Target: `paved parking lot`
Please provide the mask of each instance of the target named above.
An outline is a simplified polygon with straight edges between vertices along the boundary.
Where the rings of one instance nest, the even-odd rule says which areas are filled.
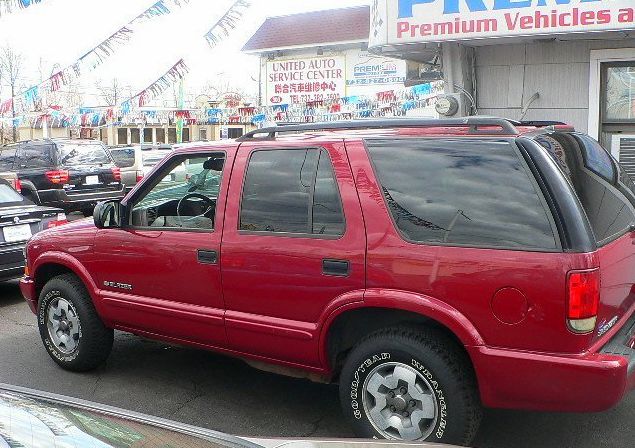
[[[52,362],[41,345],[34,317],[22,299],[16,282],[0,283],[0,382],[24,386],[77,397],[236,434],[256,436],[315,437],[351,437],[351,432],[341,419],[336,386],[322,385],[258,371],[237,360],[200,351],[169,346],[117,332],[113,352],[106,366],[92,373],[72,374],[61,370]],[[601,414],[551,414],[495,410],[487,411],[475,445],[484,448],[592,448],[604,447],[619,448],[632,446],[635,435],[635,392],[615,409]]]

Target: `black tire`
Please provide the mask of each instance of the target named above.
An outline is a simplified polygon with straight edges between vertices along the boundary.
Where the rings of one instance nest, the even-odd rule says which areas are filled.
[[[422,375],[416,384],[427,384],[432,397],[428,402],[434,402],[436,419],[422,420],[421,437],[416,440],[461,445],[468,445],[473,441],[481,421],[482,411],[476,380],[468,357],[453,340],[440,331],[430,328],[413,328],[407,327],[382,329],[368,336],[357,344],[349,353],[340,376],[340,398],[344,415],[349,420],[356,435],[365,438],[388,438],[401,439],[400,434],[395,428],[387,427],[384,435],[377,429],[368,414],[367,407],[377,406],[373,396],[367,390],[367,379],[378,372],[403,364],[412,372]],[[419,404],[408,395],[400,395],[409,387],[392,392],[391,386],[382,390],[390,397],[406,397],[406,402],[398,402],[396,407],[390,407],[390,402],[384,410],[389,416],[396,412],[409,417],[409,411],[414,412]],[[401,405],[414,407],[402,409]]]
[[[47,351],[53,360],[64,369],[79,372],[92,370],[104,364],[112,349],[114,334],[113,330],[104,326],[93,305],[90,297],[83,283],[74,274],[65,274],[53,278],[46,283],[39,296],[38,315],[38,325],[41,338]],[[48,317],[49,307],[54,307],[59,304],[59,299],[63,299],[70,305],[71,313],[78,323],[77,327],[78,333],[75,337],[75,346],[72,351],[66,352],[55,344],[49,331],[48,324]]]

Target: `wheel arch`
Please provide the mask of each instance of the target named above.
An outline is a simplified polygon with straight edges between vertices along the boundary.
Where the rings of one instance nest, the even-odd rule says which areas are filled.
[[[98,288],[90,275],[84,266],[77,260],[73,257],[67,254],[59,252],[49,252],[39,255],[34,264],[33,272],[31,276],[34,279],[37,298],[46,283],[51,279],[59,275],[70,273],[75,275],[84,285],[90,296],[92,301],[97,309],[99,308],[96,298],[98,297],[97,292]]]
[[[334,376],[338,375],[346,354],[356,343],[367,335],[382,328],[399,325],[421,326],[434,327],[448,336],[464,351],[467,357],[472,360],[466,347],[483,345],[484,341],[472,323],[460,312],[446,303],[420,294],[396,290],[381,290],[369,290],[365,293],[363,302],[357,302],[342,306],[331,313],[324,324],[320,342],[321,358],[324,365],[328,367]]]

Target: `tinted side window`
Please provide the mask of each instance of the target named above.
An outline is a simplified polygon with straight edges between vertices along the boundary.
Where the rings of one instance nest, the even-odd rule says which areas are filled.
[[[19,167],[28,169],[37,168],[48,168],[53,166],[52,153],[52,145],[25,145],[18,151],[19,161]]]
[[[16,147],[4,149],[0,148],[0,170],[13,170],[14,161],[16,153]]]
[[[115,161],[116,166],[120,168],[128,168],[133,166],[135,162],[135,152],[134,148],[114,148],[109,151]]]
[[[345,226],[341,200],[337,183],[330,158],[326,151],[321,151],[318,164],[312,208],[312,233],[316,234],[337,235],[343,235]]]
[[[575,190],[588,218],[598,243],[605,244],[626,231],[631,223],[635,222],[635,197],[633,189],[633,183],[628,176],[602,147],[596,141],[585,135],[569,134],[562,134],[541,135],[535,140],[546,148],[549,153],[559,165]]]
[[[501,248],[556,250],[558,246],[548,214],[527,171],[511,144],[503,141],[455,140],[392,139],[388,140],[370,140],[366,143],[389,209],[397,227],[407,240],[426,243]]]
[[[311,191],[314,183],[317,161],[319,153],[317,149],[294,150],[277,150],[255,151],[251,156],[246,173],[241,206],[240,225],[240,230],[310,234],[309,221],[310,210],[309,205]]]
[[[344,213],[337,183],[330,158],[326,150],[310,149],[294,150],[278,150],[256,151],[251,156],[245,179],[241,206],[240,225],[241,230],[283,233],[326,235],[343,235],[345,226]]]

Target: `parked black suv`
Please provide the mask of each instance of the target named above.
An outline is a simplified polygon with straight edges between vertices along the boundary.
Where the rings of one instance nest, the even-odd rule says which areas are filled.
[[[61,208],[67,212],[81,211],[86,215],[91,214],[95,204],[102,200],[123,198],[125,189],[121,181],[120,169],[115,165],[111,156],[101,142],[92,140],[48,139],[21,142],[0,147],[0,171],[12,171],[17,173],[22,187],[22,194],[36,204],[53,206]]]

